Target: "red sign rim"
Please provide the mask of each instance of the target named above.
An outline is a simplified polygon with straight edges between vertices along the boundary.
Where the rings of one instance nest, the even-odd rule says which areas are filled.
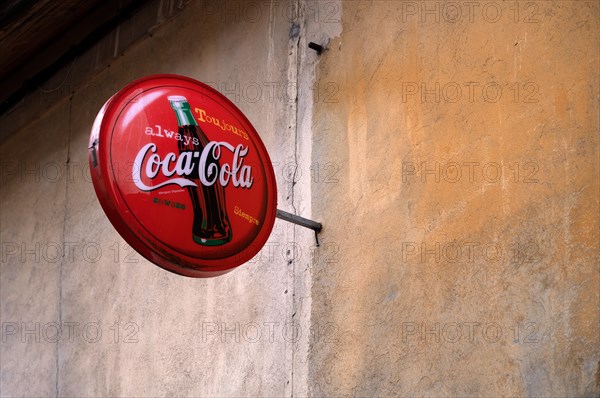
[[[191,277],[211,277],[220,275],[230,271],[251,259],[259,252],[269,238],[275,221],[277,202],[277,190],[275,176],[268,152],[256,130],[244,114],[226,97],[210,86],[188,77],[170,74],[158,74],[144,77],[133,81],[114,95],[106,102],[96,118],[90,137],[89,153],[90,171],[95,191],[103,210],[114,227],[130,246],[151,262],[171,272]],[[183,87],[195,91],[202,90],[213,98],[243,125],[258,153],[266,180],[266,210],[264,218],[254,239],[246,246],[236,253],[216,259],[203,258],[179,252],[154,236],[134,215],[123,197],[117,182],[110,143],[114,137],[116,125],[111,123],[116,117],[130,103],[132,99],[151,88],[164,87]],[[141,233],[146,230],[147,234]]]

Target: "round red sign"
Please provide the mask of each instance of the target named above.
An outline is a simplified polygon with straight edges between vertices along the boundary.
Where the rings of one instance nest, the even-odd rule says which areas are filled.
[[[238,108],[224,96],[207,85],[186,77],[174,75],[153,75],[134,81],[108,100],[97,116],[90,137],[89,157],[92,180],[98,198],[111,223],[126,241],[144,257],[163,268],[179,274],[194,277],[211,277],[225,273],[249,260],[259,252],[269,237],[276,215],[276,182],[269,156],[257,132]]]

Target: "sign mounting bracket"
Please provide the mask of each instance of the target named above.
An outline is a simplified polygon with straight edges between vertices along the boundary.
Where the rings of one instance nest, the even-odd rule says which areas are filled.
[[[297,215],[283,211],[284,210],[277,209],[276,213],[276,217],[285,221],[293,223],[313,230],[315,233],[316,246],[319,247],[318,233],[322,230],[322,224],[312,220],[307,219]]]

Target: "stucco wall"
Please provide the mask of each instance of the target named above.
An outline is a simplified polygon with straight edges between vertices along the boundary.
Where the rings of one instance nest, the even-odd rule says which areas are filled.
[[[339,343],[310,352],[311,384],[315,395],[492,396],[597,396],[599,387],[598,170],[598,2],[549,1],[532,3],[479,2],[477,6],[449,7],[442,2],[344,2],[342,31],[318,66],[318,82],[336,81],[340,86],[339,101],[315,107],[312,158],[341,165],[336,183],[313,186],[313,214],[327,226],[324,236],[338,244],[339,264],[313,270],[313,319],[327,319],[339,326]]]
[[[596,395],[600,394],[598,142],[599,5],[593,1],[499,2],[301,1],[297,2],[181,2],[156,1],[0,119],[1,145],[0,237],[2,249],[0,288],[2,333],[0,396],[330,396],[334,395],[523,396]],[[254,261],[222,277],[200,281],[171,274],[142,259],[116,234],[97,202],[87,171],[87,141],[92,121],[105,100],[130,80],[153,73],[180,73],[211,84],[235,102],[259,131],[270,153],[277,176],[279,208],[323,222],[318,249],[311,231],[278,221],[266,246]],[[309,40],[328,45],[320,57],[307,47]]]

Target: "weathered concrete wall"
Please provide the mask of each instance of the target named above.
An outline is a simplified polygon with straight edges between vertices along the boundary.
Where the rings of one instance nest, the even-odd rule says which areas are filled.
[[[0,285],[2,340],[0,347],[0,396],[330,396],[334,395],[523,396],[596,395],[600,394],[598,147],[599,6],[597,2],[401,2],[397,1],[193,2],[156,1],[102,42],[0,120],[0,218],[2,255]],[[211,84],[236,103],[259,131],[271,155],[278,181],[279,208],[324,222],[318,249],[310,231],[278,221],[262,254],[247,265],[216,279],[195,280],[170,274],[144,260],[124,244],[100,209],[87,173],[87,137],[96,112],[113,92],[135,78],[152,73],[180,73]],[[308,42],[328,43],[329,50],[319,56],[307,47]]]
[[[64,73],[28,99],[1,121],[4,139],[0,154],[3,165],[1,218],[3,251],[1,289],[3,336],[1,356],[1,396],[240,396],[290,396],[292,388],[306,392],[306,360],[293,349],[308,337],[308,326],[294,323],[296,313],[295,284],[302,286],[313,237],[307,233],[309,245],[296,255],[296,227],[278,221],[265,249],[248,265],[218,279],[197,280],[170,274],[142,259],[117,235],[99,206],[87,170],[87,143],[91,125],[103,102],[119,88],[136,78],[153,73],[175,73],[191,76],[221,90],[241,108],[261,134],[274,162],[279,182],[279,208],[291,211],[297,201],[292,192],[302,187],[291,184],[296,155],[296,63],[290,65],[290,53],[297,52],[298,33],[290,34],[295,12],[285,13],[283,5],[256,3],[259,9],[241,9],[244,3],[191,2],[168,22],[132,47],[121,50],[132,39],[123,32],[144,32],[139,16],[106,39]],[[143,13],[151,16],[175,7],[180,2],[157,2]],[[104,55],[110,66],[90,75]],[[69,98],[61,99],[55,86],[71,88]],[[57,338],[57,326],[63,333]]]
[[[327,225],[322,238],[338,244],[339,264],[313,268],[312,321],[327,320],[338,326],[338,342],[310,353],[311,392],[315,395],[490,396],[596,396],[600,390],[598,242],[598,105],[599,3],[576,1],[517,2],[478,2],[471,14],[462,2],[343,2],[343,29],[318,64],[318,82],[338,82],[342,94],[338,102],[315,105],[312,159],[339,164],[338,182],[313,186],[313,214]]]

